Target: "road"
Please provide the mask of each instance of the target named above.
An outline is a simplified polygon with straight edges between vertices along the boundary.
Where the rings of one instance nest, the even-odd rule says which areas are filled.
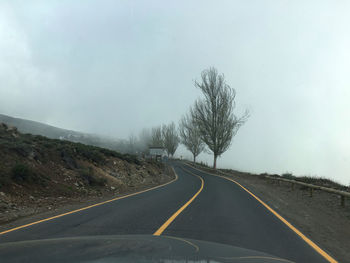
[[[67,237],[105,235],[146,234],[155,234],[211,241],[256,250],[297,262],[328,262],[325,258],[251,195],[238,185],[228,180],[205,173],[181,163],[173,163],[174,170],[178,176],[177,180],[167,185],[162,187],[64,216],[0,235],[0,243],[18,241]]]

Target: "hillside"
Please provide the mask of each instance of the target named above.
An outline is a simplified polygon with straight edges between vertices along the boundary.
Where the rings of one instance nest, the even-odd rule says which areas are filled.
[[[7,125],[17,127],[18,131],[22,132],[23,133],[28,133],[36,135],[40,135],[45,136],[49,138],[55,139],[73,137],[83,137],[84,135],[85,134],[69,130],[59,128],[49,125],[34,121],[18,118],[11,117],[6,115],[0,114],[0,122],[7,124]]]
[[[19,133],[16,128],[0,123],[0,224],[16,218],[52,209],[68,203],[73,200],[88,200],[97,196],[108,196],[130,192],[160,184],[170,180],[169,176],[165,174],[164,166],[159,163],[138,160],[135,156],[116,152],[106,149],[67,141],[45,138],[47,137]]]
[[[0,122],[7,124],[7,125],[17,127],[19,132],[27,134],[40,135],[53,139],[58,139],[81,143],[106,148],[113,150],[117,150],[123,152],[127,152],[125,146],[121,140],[112,139],[92,134],[69,130],[56,127],[46,124],[30,120],[22,119],[0,114]]]

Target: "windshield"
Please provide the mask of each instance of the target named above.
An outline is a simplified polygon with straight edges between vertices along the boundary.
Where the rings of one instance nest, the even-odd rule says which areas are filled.
[[[0,1],[0,257],[10,262],[67,261],[98,261],[187,260],[221,262],[267,262],[279,260],[294,262],[350,262],[350,189],[349,134],[350,3],[346,1],[137,1],[5,1]]]

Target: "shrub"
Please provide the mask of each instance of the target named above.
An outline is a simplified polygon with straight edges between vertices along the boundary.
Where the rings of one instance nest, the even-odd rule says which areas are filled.
[[[108,149],[102,148],[98,148],[101,153],[102,153],[106,156],[111,157],[115,157],[128,162],[129,163],[134,163],[138,165],[142,164],[141,163],[139,159],[138,159],[136,155],[125,153],[127,154],[122,154],[118,152]]]
[[[54,146],[52,143],[48,142],[43,142],[42,145],[44,148],[49,149],[53,148]]]
[[[138,158],[134,155],[128,154],[124,154],[120,157],[119,158],[126,161],[130,163],[134,163],[138,165],[142,164],[141,163],[139,159],[136,159]]]
[[[105,185],[107,181],[105,178],[101,178],[95,175],[92,168],[90,166],[88,169],[84,169],[80,170],[80,175],[86,182],[88,184],[91,186],[103,186]]]
[[[0,170],[0,189],[5,186],[10,184],[11,182],[10,183],[10,178],[7,176],[6,176],[4,172]]]
[[[296,180],[299,181],[311,184],[323,186],[345,191],[349,191],[348,187],[345,186],[332,180],[327,178],[317,177],[306,176],[302,176],[300,177],[296,177]]]
[[[210,168],[208,164],[203,162],[202,160],[200,163],[197,163],[200,165],[207,168]]]
[[[291,173],[285,173],[281,175],[281,177],[287,179],[291,180],[295,180],[296,176],[295,176]]]
[[[14,151],[19,155],[23,157],[27,157],[30,153],[32,151],[32,147],[29,145],[20,141],[17,141],[10,144],[9,148]]]
[[[12,179],[18,182],[34,182],[38,181],[39,177],[25,164],[21,163],[18,163],[14,165],[11,171],[12,177]]]
[[[78,143],[76,149],[77,153],[86,158],[96,163],[103,163],[105,160],[104,155],[99,152],[97,147],[91,146],[86,145]]]

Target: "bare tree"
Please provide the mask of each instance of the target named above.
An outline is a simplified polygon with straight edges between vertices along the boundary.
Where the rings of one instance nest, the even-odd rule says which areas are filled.
[[[138,144],[137,140],[136,136],[135,136],[132,134],[130,134],[128,140],[128,153],[135,154],[137,150],[137,142]]]
[[[182,117],[182,118],[179,125],[179,134],[181,139],[181,143],[193,154],[193,161],[195,164],[196,158],[204,149],[204,144],[200,136],[200,132],[193,119],[192,116],[188,116],[187,114]]]
[[[173,121],[171,124],[167,125],[163,125],[162,129],[162,133],[164,142],[164,146],[167,152],[168,156],[170,155],[173,156],[179,144],[180,139],[177,133],[175,125]]]
[[[209,149],[213,152],[214,156],[213,168],[216,169],[216,165],[217,157],[226,151],[230,147],[233,136],[237,133],[238,129],[244,124],[249,116],[248,110],[240,119],[234,115],[233,111],[235,107],[235,98],[236,94],[235,90],[225,83],[225,79],[223,74],[218,74],[217,70],[213,67],[206,70],[202,71],[201,78],[201,83],[195,81],[195,86],[201,90],[205,98],[196,101],[193,108],[191,110],[191,115],[199,129],[201,137]]]
[[[158,127],[153,127],[152,130],[151,134],[152,138],[152,146],[157,147],[163,147],[164,145],[164,140],[162,132],[162,127],[160,126],[156,126]]]
[[[144,129],[143,128],[139,134],[138,139],[138,145],[137,147],[140,152],[144,153],[148,152],[148,147],[151,146],[152,142],[152,139],[151,132],[149,129],[145,128]]]

